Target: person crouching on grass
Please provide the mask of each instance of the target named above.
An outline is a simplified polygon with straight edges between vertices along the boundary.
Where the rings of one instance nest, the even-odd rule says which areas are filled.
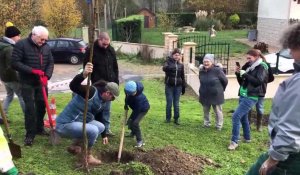
[[[129,110],[128,105],[132,110],[132,112],[127,122],[128,126],[131,131],[129,137],[133,137],[136,136],[137,143],[135,147],[142,147],[144,144],[142,137],[141,130],[139,124],[143,118],[147,113],[150,107],[147,97],[143,94],[143,90],[144,88],[142,82],[128,81],[125,85],[125,96],[126,94],[124,110]]]
[[[93,70],[93,64],[88,62],[85,66],[84,72],[75,76],[70,84],[70,89],[76,94],[56,119],[56,131],[62,136],[71,138],[75,139],[73,144],[68,148],[68,151],[75,154],[81,153],[82,138],[83,134],[82,128],[83,124],[83,116],[85,104],[85,96],[88,89],[89,91],[89,96],[87,113],[86,124],[86,130],[88,141],[88,155],[87,160],[88,164],[95,165],[100,165],[102,161],[92,156],[91,150],[97,139],[101,133],[103,140],[103,144],[108,144],[108,138],[105,132],[105,128],[103,124],[98,121],[96,121],[94,116],[101,112],[107,104],[107,102],[112,101],[119,96],[119,88],[116,83],[112,82],[97,81],[91,86],[87,89],[86,85],[80,85],[84,80]]]

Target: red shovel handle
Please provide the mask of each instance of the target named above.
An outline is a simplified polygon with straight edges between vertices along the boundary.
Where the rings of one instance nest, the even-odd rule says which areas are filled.
[[[48,104],[48,99],[46,91],[46,86],[44,85],[43,84],[42,80],[43,76],[40,76],[40,80],[42,85],[42,89],[43,95],[44,100],[47,112],[48,118],[50,125],[51,129],[54,129],[51,115],[50,111],[49,102]]]

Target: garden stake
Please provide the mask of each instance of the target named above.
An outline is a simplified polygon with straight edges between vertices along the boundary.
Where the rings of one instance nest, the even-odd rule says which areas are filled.
[[[40,80],[42,85],[42,91],[45,104],[48,117],[48,119],[50,126],[50,135],[49,140],[52,145],[54,145],[58,144],[59,140],[59,138],[58,134],[56,134],[55,130],[53,125],[52,118],[49,105],[48,100],[47,94],[46,91],[46,85],[43,84],[42,79],[45,76],[40,76]]]
[[[7,133],[7,137],[9,141],[8,144],[11,154],[13,158],[21,158],[21,147],[13,142],[11,134],[10,134],[7,120],[6,116],[2,107],[2,100],[0,103],[0,108],[1,116],[2,116],[5,127],[6,133]]]
[[[124,139],[125,127],[127,119],[128,114],[128,110],[125,110],[125,115],[124,120],[122,124],[122,129],[120,138],[120,142],[118,156],[118,163],[120,163],[121,156],[122,152]]]
[[[83,167],[87,173],[89,173],[89,169],[87,159],[88,158],[87,147],[88,142],[87,140],[86,125],[86,121],[88,106],[89,92],[91,75],[89,72],[88,76],[86,90],[85,101],[84,105],[83,122],[83,145]],[[95,1],[93,0],[89,0],[91,1],[88,1],[90,16],[89,36],[89,44],[90,50],[89,61],[91,64],[93,59],[94,45],[94,41],[95,21],[96,15],[95,11],[95,7],[93,7],[93,4],[95,4]]]

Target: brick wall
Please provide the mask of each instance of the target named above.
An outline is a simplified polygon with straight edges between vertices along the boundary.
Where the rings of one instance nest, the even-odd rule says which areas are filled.
[[[277,47],[280,46],[280,39],[285,30],[288,26],[288,20],[280,19],[265,18],[261,18],[259,17],[257,22],[258,38],[257,38],[259,42],[264,42],[270,45],[271,46]]]

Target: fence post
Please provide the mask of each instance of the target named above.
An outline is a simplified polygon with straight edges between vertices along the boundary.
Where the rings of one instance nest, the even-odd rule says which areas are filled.
[[[169,52],[167,53],[171,53],[175,47],[176,48],[177,48],[177,44],[175,46],[174,43],[177,43],[178,38],[178,35],[170,34],[172,35],[168,35],[169,39]]]
[[[167,36],[174,34],[170,32],[165,32],[164,34],[163,32],[164,38],[164,57],[170,56],[169,55],[169,37]]]
[[[195,49],[197,44],[193,42],[187,42],[183,43],[183,63],[186,64],[190,63],[191,64],[195,65]],[[191,63],[190,61],[191,59]]]

